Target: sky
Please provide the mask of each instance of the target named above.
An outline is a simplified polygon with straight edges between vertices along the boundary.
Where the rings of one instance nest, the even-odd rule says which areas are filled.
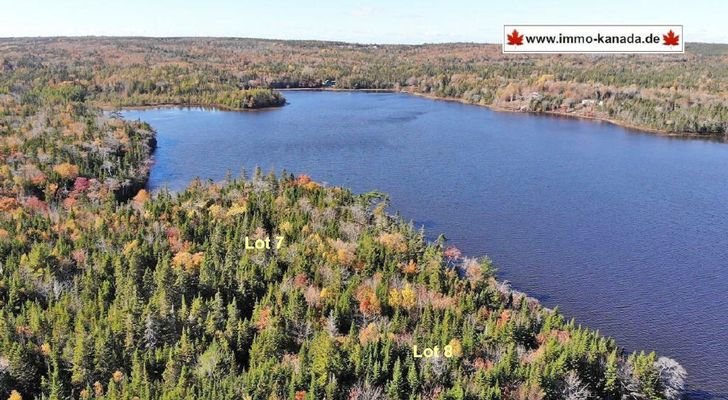
[[[304,1],[298,0],[202,0],[198,1],[174,0],[0,0],[0,37],[39,36],[210,36],[329,40],[364,43],[400,43],[413,44],[443,42],[477,42],[500,43],[503,24],[683,24],[685,41],[728,43],[728,1],[722,0],[566,0],[562,1],[528,0],[413,0],[365,1],[331,0]]]

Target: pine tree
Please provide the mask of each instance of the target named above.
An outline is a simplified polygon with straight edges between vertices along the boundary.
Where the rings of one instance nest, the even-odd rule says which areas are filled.
[[[339,355],[331,339],[327,334],[321,333],[312,341],[309,351],[309,355],[311,359],[311,375],[316,377],[318,386],[325,386],[330,374],[336,374],[340,367]]]
[[[90,378],[88,368],[92,365],[88,340],[86,332],[80,319],[79,319],[76,325],[75,335],[75,344],[73,348],[73,353],[71,373],[71,383],[78,387],[85,386],[88,382]]]
[[[416,366],[413,360],[415,359],[410,359],[407,369],[407,383],[411,394],[415,394],[418,393],[420,385],[420,381]]]
[[[61,400],[63,393],[63,389],[62,382],[60,376],[59,364],[58,357],[55,351],[51,350],[51,359],[49,365],[49,371],[50,381],[48,384],[48,400]]]
[[[605,375],[605,393],[611,397],[609,398],[618,398],[619,396],[618,364],[617,363],[617,353],[615,349],[607,356]]]
[[[224,311],[222,298],[220,292],[218,291],[212,301],[208,305],[207,309],[208,309],[207,319],[205,325],[205,333],[210,336],[214,336],[217,331],[222,329],[222,325],[224,320]]]
[[[306,400],[319,400],[321,399],[321,395],[317,381],[316,377],[312,375],[308,390],[306,393]]]
[[[338,387],[338,383],[336,377],[332,374],[330,377],[325,389],[326,397],[327,400],[334,400],[338,399],[337,394]]]
[[[449,390],[448,394],[448,398],[454,400],[464,400],[465,398],[465,391],[461,385],[460,381],[456,381],[453,387]]]
[[[387,395],[390,400],[405,400],[406,390],[404,376],[402,372],[401,363],[400,359],[398,357],[394,365],[392,377],[388,386]]]

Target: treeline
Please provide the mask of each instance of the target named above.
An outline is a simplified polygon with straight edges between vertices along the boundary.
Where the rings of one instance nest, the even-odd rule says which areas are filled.
[[[206,67],[199,69],[195,67],[165,66],[153,70],[140,80],[139,70],[133,68],[120,76],[111,77],[108,81],[103,75],[103,71],[93,72],[93,77],[89,82],[94,94],[94,100],[104,104],[112,104],[120,107],[127,106],[140,106],[160,104],[172,104],[217,106],[230,109],[252,109],[283,106],[286,99],[277,91],[248,84],[243,82],[227,72]]]
[[[220,97],[227,99],[250,98],[240,91],[248,89],[307,88],[383,89],[398,90],[454,99],[516,111],[551,112],[610,120],[628,125],[670,133],[725,138],[728,132],[728,45],[688,43],[685,55],[502,55],[498,45],[456,44],[408,46],[402,45],[364,45],[330,42],[197,38],[41,38],[37,39],[0,39],[0,93],[20,93],[29,82],[55,84],[67,81],[81,83],[90,99],[103,105],[118,106],[161,104],[190,104],[215,105]],[[257,93],[255,104],[266,106],[283,104],[279,94],[271,91]],[[231,104],[247,105],[248,101],[229,100]]]
[[[32,211],[17,205],[2,214],[0,256],[3,260],[3,284],[0,289],[0,394],[7,397],[13,390],[24,397],[102,399],[160,398],[342,399],[451,399],[678,398],[685,372],[674,361],[643,352],[625,356],[613,341],[581,327],[494,279],[490,261],[468,259],[442,241],[427,244],[423,232],[386,214],[381,198],[374,194],[356,196],[342,188],[325,188],[305,177],[262,175],[259,171],[249,180],[233,180],[221,185],[197,182],[176,196],[164,191],[152,198],[142,190],[131,202],[119,203],[87,197],[85,189],[77,191],[75,204]],[[281,246],[262,251],[244,249],[245,236],[256,239],[283,237]],[[449,346],[452,357],[414,358],[413,347]]]
[[[33,61],[20,61],[16,64],[5,62],[5,71],[0,70],[0,93],[22,98],[24,103],[34,103],[38,98],[82,102],[87,100],[96,105],[111,107],[167,105],[191,105],[214,106],[235,110],[277,107],[285,104],[285,98],[278,92],[267,88],[255,87],[243,82],[227,72],[202,65],[194,66],[166,65],[151,69],[137,65],[126,65],[121,71],[106,65],[88,65],[60,62],[56,64]]]

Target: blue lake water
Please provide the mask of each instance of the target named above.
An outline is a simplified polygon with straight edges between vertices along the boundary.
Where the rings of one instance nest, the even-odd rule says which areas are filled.
[[[635,132],[601,122],[496,112],[480,107],[387,93],[317,92],[285,92],[289,104],[280,109],[252,112],[170,108],[124,111],[125,118],[147,120],[158,132],[158,147],[149,187],[181,189],[194,177],[221,179],[230,171],[251,170],[255,167],[310,174],[317,181],[351,188],[358,193],[378,189],[391,195],[391,210],[425,227],[432,238],[442,233],[469,256],[489,255],[499,268],[499,277],[578,321],[616,339],[629,350],[653,350],[678,360],[688,371],[695,398],[728,398],[728,145],[706,141],[674,139]]]

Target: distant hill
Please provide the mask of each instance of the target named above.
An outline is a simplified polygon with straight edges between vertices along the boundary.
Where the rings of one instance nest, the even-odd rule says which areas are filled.
[[[412,45],[370,45],[333,42],[222,38],[142,38],[84,37],[79,38],[34,38],[0,39],[1,93],[24,94],[26,80],[40,80],[52,85],[65,81],[80,85],[95,104],[118,106],[161,104],[185,104],[224,105],[222,100],[239,97],[237,91],[246,89],[319,88],[332,86],[341,89],[383,89],[409,92],[440,98],[449,98],[511,111],[546,112],[607,120],[629,126],[668,134],[710,137],[725,139],[728,131],[728,44],[688,43],[683,55],[503,55],[499,45],[467,43]],[[279,104],[270,92],[261,104]]]

